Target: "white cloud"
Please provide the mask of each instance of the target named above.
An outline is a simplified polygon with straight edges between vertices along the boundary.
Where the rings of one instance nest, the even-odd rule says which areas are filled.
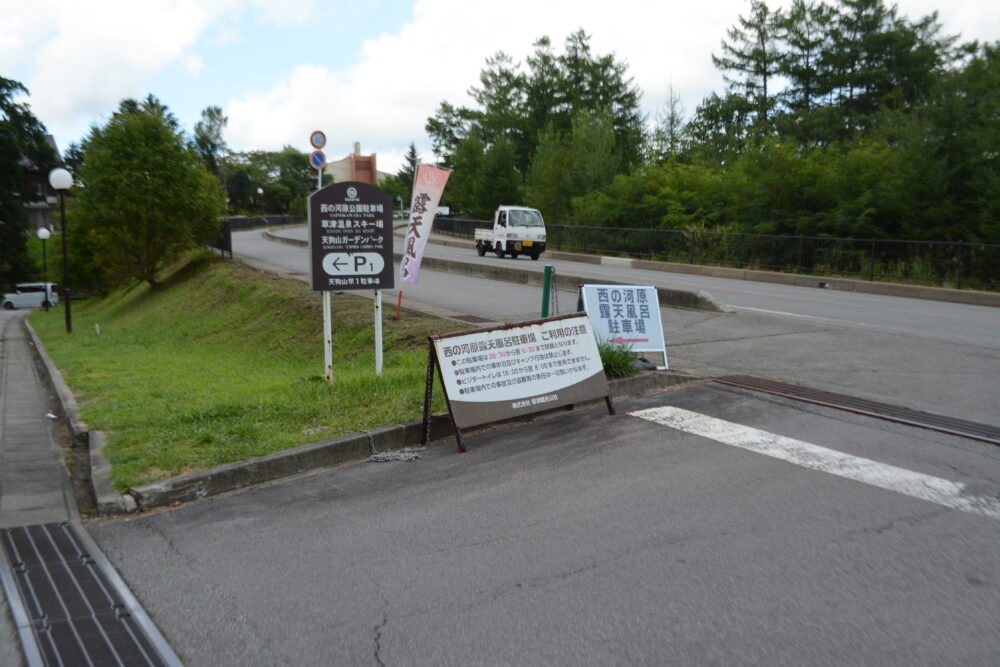
[[[263,0],[89,0],[83,3],[60,0],[0,0],[0,67],[5,74],[24,71],[31,92],[30,101],[34,113],[50,127],[76,138],[89,126],[114,109],[122,98],[144,96],[152,79],[170,67],[180,67],[193,78],[205,67],[197,48],[209,29],[215,28],[216,41],[238,39],[237,19],[247,11],[254,12],[259,23],[286,26],[306,20],[314,6],[313,0],[298,0],[294,3],[276,3]]]
[[[224,106],[230,120],[226,138],[235,149],[277,148],[287,143],[306,151],[308,133],[315,128],[327,131],[331,158],[348,153],[356,140],[365,152],[378,152],[383,170],[395,170],[411,140],[426,157],[431,147],[423,126],[442,100],[464,105],[487,56],[501,49],[522,62],[539,36],[549,35],[558,54],[567,35],[581,27],[591,34],[592,49],[624,60],[643,95],[642,108],[652,119],[665,102],[669,85],[680,95],[689,117],[708,92],[721,90],[723,80],[710,61],[728,27],[749,10],[748,0],[714,0],[697,4],[655,0],[622,0],[616,3],[593,0],[511,0],[489,3],[467,0],[415,0],[411,21],[394,33],[374,34],[363,44],[352,65],[338,69],[305,63],[323,63],[322,53],[304,44],[299,62],[281,63],[287,74],[264,87],[247,73],[262,63],[240,62],[230,81],[247,80],[246,89]],[[23,81],[30,88],[33,111],[65,143],[82,135],[89,125],[112,111],[123,97],[144,95],[156,77],[173,69],[191,80],[187,109],[219,102],[196,84],[202,67],[219,67],[202,60],[222,46],[249,38],[268,39],[267,26],[275,28],[274,39],[288,39],[294,32],[280,29],[357,7],[352,0],[173,0],[0,0],[0,74]],[[1000,8],[977,0],[956,0],[940,8],[946,33],[993,40],[1000,34]],[[913,19],[933,11],[940,0],[900,0],[901,12]]]
[[[230,121],[227,137],[231,145],[275,148],[288,143],[305,150],[308,133],[315,126],[328,131],[330,152],[349,151],[355,140],[362,141],[364,152],[379,152],[382,167],[396,169],[404,148],[412,139],[425,156],[431,149],[423,127],[443,99],[458,104],[468,103],[467,89],[478,81],[478,74],[488,56],[502,49],[520,62],[532,51],[532,43],[543,34],[552,38],[555,52],[561,52],[565,36],[581,27],[592,35],[591,45],[597,53],[612,53],[629,64],[629,71],[644,94],[644,108],[651,117],[664,102],[669,84],[685,99],[685,107],[691,112],[707,91],[716,88],[721,79],[712,67],[709,55],[721,36],[720,25],[728,25],[743,8],[743,0],[727,0],[702,6],[678,6],[660,1],[629,0],[610,7],[607,3],[586,1],[540,3],[534,0],[509,0],[503,3],[481,3],[464,0],[419,0],[414,7],[414,19],[397,34],[380,36],[365,42],[356,64],[344,71],[332,71],[319,67],[298,67],[270,91],[230,101],[227,110]],[[716,36],[706,43],[705,34]]]
[[[469,102],[465,91],[476,82],[486,57],[501,49],[523,62],[534,40],[543,34],[552,37],[555,52],[561,52],[564,37],[581,27],[592,35],[591,43],[596,53],[612,53],[625,62],[643,94],[642,108],[652,120],[665,103],[670,85],[680,97],[689,118],[705,95],[722,89],[722,75],[712,66],[711,53],[718,52],[725,30],[750,10],[747,0],[715,0],[698,3],[668,3],[661,0],[625,0],[615,3],[593,0],[542,2],[535,0],[508,0],[502,3],[483,3],[464,0],[417,0],[412,21],[397,34],[380,36],[366,42],[355,65],[341,71],[298,67],[271,90],[230,101],[227,111],[230,119],[228,138],[232,146],[277,147],[288,143],[305,150],[309,130],[323,127],[330,137],[329,151],[347,153],[355,140],[363,141],[363,152],[381,152],[379,163],[386,169],[395,170],[405,147],[412,139],[426,156],[431,148],[423,126],[442,100],[460,104]],[[961,32],[970,39],[992,19],[996,28],[997,10],[971,1],[953,3],[943,11],[946,33]],[[913,20],[933,11],[936,0],[903,0],[900,12]],[[789,0],[769,3],[774,7],[787,5]]]

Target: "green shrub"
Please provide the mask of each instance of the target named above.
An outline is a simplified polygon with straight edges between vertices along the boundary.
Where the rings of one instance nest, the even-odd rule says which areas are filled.
[[[600,354],[606,375],[610,379],[629,377],[635,374],[636,370],[632,365],[632,361],[634,357],[630,347],[621,345],[608,341],[599,341],[598,344]]]

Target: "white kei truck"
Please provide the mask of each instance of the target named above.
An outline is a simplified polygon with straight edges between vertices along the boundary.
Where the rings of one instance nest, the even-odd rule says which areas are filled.
[[[545,249],[546,233],[544,222],[540,212],[532,208],[505,205],[498,207],[495,212],[492,229],[475,229],[476,250],[479,256],[484,256],[487,251],[493,251],[500,259],[507,255],[515,259],[521,254],[526,254],[536,261]]]

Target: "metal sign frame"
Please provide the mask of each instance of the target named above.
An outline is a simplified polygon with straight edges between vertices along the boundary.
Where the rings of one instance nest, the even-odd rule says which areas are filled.
[[[579,288],[579,304],[588,315],[599,338],[621,345],[627,345],[630,350],[636,352],[657,352],[663,355],[663,366],[658,366],[657,370],[667,370],[669,365],[660,313],[659,294],[654,286],[630,285],[581,284]]]
[[[429,337],[428,360],[423,418],[424,444],[428,443],[430,432],[430,414],[435,366],[443,391],[449,415],[460,453],[466,451],[461,429],[533,414],[603,397],[610,415],[616,414],[595,338],[586,313],[573,313],[561,316]],[[466,391],[482,392],[480,400],[468,400]],[[442,361],[440,349],[453,356],[449,365]],[[449,386],[454,390],[464,384],[461,397],[453,396]]]

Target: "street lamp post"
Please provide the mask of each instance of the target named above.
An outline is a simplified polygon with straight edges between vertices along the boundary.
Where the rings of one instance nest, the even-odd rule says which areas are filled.
[[[50,231],[45,227],[40,227],[37,231],[38,238],[42,241],[43,251],[43,278],[45,294],[43,305],[46,312],[49,310],[50,304],[50,291],[47,276],[47,263],[46,242],[50,235]]]
[[[65,305],[65,320],[67,333],[72,333],[72,325],[69,280],[67,237],[68,236],[65,215],[65,208],[64,201],[65,193],[73,184],[72,174],[64,168],[56,168],[49,173],[49,182],[52,188],[58,191],[60,202],[60,208],[62,231],[63,277],[63,290]]]

